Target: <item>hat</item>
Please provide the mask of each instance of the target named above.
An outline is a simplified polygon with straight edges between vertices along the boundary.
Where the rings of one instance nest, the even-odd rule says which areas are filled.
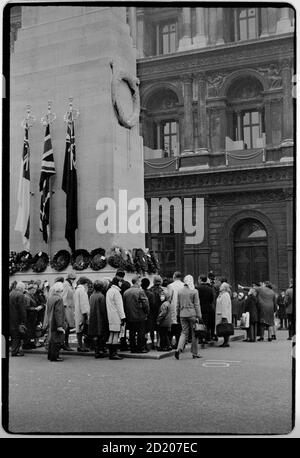
[[[122,269],[118,269],[115,275],[123,278],[125,277],[125,273]]]
[[[68,279],[74,279],[75,281],[76,277],[76,274],[75,273],[71,271],[71,272],[68,273],[67,278]]]

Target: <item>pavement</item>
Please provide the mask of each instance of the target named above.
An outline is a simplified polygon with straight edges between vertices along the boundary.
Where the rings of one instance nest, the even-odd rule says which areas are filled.
[[[147,346],[149,350],[147,353],[137,354],[139,353],[132,353],[129,351],[121,351],[117,352],[124,358],[139,359],[153,359],[157,360],[169,357],[174,356],[175,350],[167,351],[159,351],[151,349],[150,341]],[[72,351],[61,350],[59,355],[90,356],[94,356],[94,351],[85,352],[83,353],[77,351],[77,342],[76,335],[72,334],[69,339],[69,343]],[[239,329],[235,329],[235,334],[229,338],[231,342],[239,340],[243,340],[245,337],[245,331]],[[44,345],[35,349],[24,350],[25,353],[40,354],[45,354],[46,352]],[[216,342],[211,342],[205,346],[207,347],[211,347],[220,345]],[[42,345],[43,340],[41,338],[41,343]],[[220,339],[222,341],[224,340]]]
[[[292,384],[293,380],[292,365],[292,342],[287,340],[287,331],[277,331],[277,341],[250,343],[237,340],[231,342],[230,348],[208,347],[199,351],[202,358],[192,359],[188,346],[178,361],[173,356],[159,360],[147,359],[125,359],[113,362],[107,358],[97,359],[73,355],[64,355],[64,362],[50,363],[44,353],[31,351],[21,358],[9,358],[8,382],[9,386],[9,432],[16,434],[40,433],[47,434],[154,434],[235,435],[288,434],[292,428]]]

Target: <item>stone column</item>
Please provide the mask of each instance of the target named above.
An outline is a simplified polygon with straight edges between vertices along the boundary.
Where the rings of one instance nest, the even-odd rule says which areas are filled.
[[[144,37],[145,33],[144,22],[144,12],[140,10],[137,14],[137,57],[140,58],[144,57]]]
[[[294,254],[293,237],[293,202],[292,198],[286,201],[286,223],[287,223],[286,227],[287,241],[287,254],[288,274],[288,279],[293,278],[293,258]]]
[[[293,138],[293,109],[292,86],[292,72],[291,63],[286,59],[282,64],[282,76],[283,98],[283,130],[282,139],[284,140]]]
[[[179,43],[179,51],[186,50],[184,49],[189,49],[192,47],[191,30],[191,8],[182,8],[182,12],[183,32],[183,36],[180,38]]]
[[[209,38],[210,44],[216,44],[217,38],[217,8],[209,8]]]
[[[268,8],[261,8],[261,25],[262,29],[260,37],[268,37],[269,35],[269,13]]]
[[[184,130],[183,135],[184,139],[183,143],[184,147],[184,152],[191,152],[193,149],[193,123],[192,100],[192,84],[193,80],[191,76],[187,76],[182,79],[183,84],[184,100],[184,111],[183,128]]]
[[[202,149],[207,150],[207,122],[206,99],[206,82],[204,73],[200,73],[197,77],[198,81],[198,145],[198,149]]]
[[[241,124],[242,126],[241,121],[241,111],[237,111],[236,113],[237,117],[237,136],[236,141],[240,141],[242,139]]]
[[[204,17],[205,12],[204,8],[196,8],[196,34],[194,38],[193,39],[193,43],[195,47],[199,48],[207,46],[207,37],[205,33],[205,15]]]
[[[216,19],[217,27],[217,32],[216,34],[217,38],[216,43],[217,45],[224,44],[224,25],[223,8],[216,8],[217,12]]]
[[[136,11],[136,7],[129,7],[129,20],[130,34],[132,39],[133,47],[135,47],[136,49],[137,39],[137,30]]]
[[[271,103],[270,99],[265,99],[264,105],[265,111],[265,119],[266,141],[266,145],[268,145],[272,144],[272,135],[271,116]]]
[[[276,33],[279,34],[284,33],[293,32],[294,30],[292,26],[291,21],[289,17],[289,8],[287,7],[283,8],[280,8],[280,18],[278,22],[277,23]]]

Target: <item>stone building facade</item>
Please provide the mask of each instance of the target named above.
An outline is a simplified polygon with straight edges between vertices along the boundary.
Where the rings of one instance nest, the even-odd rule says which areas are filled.
[[[175,269],[197,276],[212,270],[217,275],[224,275],[235,288],[239,284],[268,279],[279,289],[285,288],[294,271],[294,198],[295,174],[293,165],[294,151],[294,112],[293,83],[295,50],[294,45],[294,11],[292,7],[248,7],[237,3],[235,7],[213,7],[213,3],[202,7],[127,7],[127,18],[133,45],[136,49],[137,75],[140,80],[141,111],[140,118],[140,131],[144,144],[144,180],[145,196],[150,205],[151,198],[178,198],[181,203],[185,198],[204,199],[203,240],[196,244],[186,243],[186,233],[176,233],[174,229],[178,213],[175,207],[170,233],[155,233],[150,229],[146,237],[146,246],[158,252],[164,276],[171,276]],[[11,29],[11,49],[17,36],[17,30],[22,21],[20,12],[14,11]],[[157,213],[157,223],[163,225],[162,217]]]
[[[195,276],[213,270],[216,275],[226,276],[233,285],[268,279],[279,288],[285,288],[293,272],[293,208],[294,170],[292,77],[294,73],[294,12],[292,8],[247,8],[236,6],[220,8],[131,8],[128,15],[133,40],[137,48],[137,73],[140,79],[141,93],[141,131],[144,141],[145,179],[145,195],[149,200],[153,197],[204,198],[204,240],[199,244],[186,244],[184,234],[153,234],[150,229],[146,245],[157,250],[166,276],[178,269]]]

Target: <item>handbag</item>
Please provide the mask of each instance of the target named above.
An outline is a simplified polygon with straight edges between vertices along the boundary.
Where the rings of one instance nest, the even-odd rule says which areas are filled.
[[[250,316],[249,312],[244,312],[246,313],[242,313],[240,327],[243,329],[248,329],[250,326]]]
[[[207,330],[205,324],[202,322],[198,322],[194,323],[193,327],[195,335],[197,338],[201,338],[201,339],[205,338],[207,334]]]
[[[216,332],[218,337],[222,337],[227,336],[234,335],[234,328],[233,324],[227,322],[227,320],[222,322],[216,326]]]

